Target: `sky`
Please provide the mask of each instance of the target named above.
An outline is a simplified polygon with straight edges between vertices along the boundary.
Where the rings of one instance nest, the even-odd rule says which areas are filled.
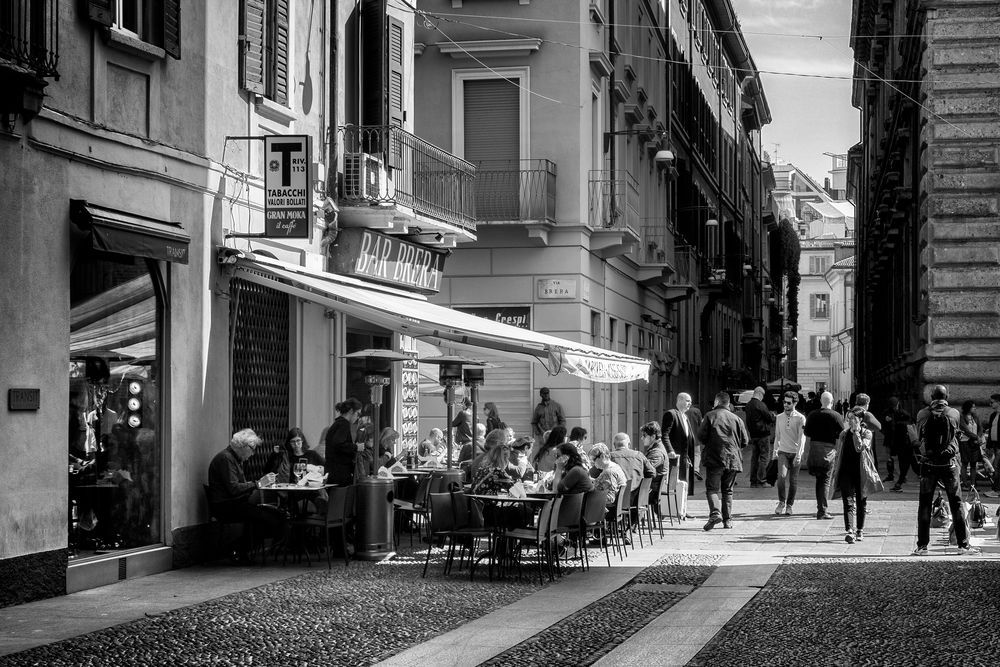
[[[791,163],[808,174],[821,185],[831,166],[831,158],[823,153],[843,154],[860,139],[859,113],[851,104],[851,75],[853,71],[853,53],[850,46],[852,0],[731,0],[753,60],[759,70],[772,121],[762,132],[764,150],[776,161]],[[762,73],[766,71],[794,73],[811,76],[793,76]],[[845,79],[823,79],[815,75],[849,77]]]

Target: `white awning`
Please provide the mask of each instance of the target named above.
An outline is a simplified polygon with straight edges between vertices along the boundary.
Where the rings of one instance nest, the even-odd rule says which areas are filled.
[[[230,262],[235,259],[235,277],[279,290],[415,338],[446,344],[452,343],[533,356],[543,364],[551,375],[566,372],[595,382],[614,383],[648,379],[649,360],[607,350],[533,331],[514,327],[431,303],[421,296],[363,283],[356,279],[315,271],[247,253],[226,258]]]

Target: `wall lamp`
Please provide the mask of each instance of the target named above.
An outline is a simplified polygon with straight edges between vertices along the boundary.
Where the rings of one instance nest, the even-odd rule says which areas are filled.
[[[705,227],[711,228],[715,228],[719,227],[719,222],[718,220],[714,218],[709,218],[705,223]]]

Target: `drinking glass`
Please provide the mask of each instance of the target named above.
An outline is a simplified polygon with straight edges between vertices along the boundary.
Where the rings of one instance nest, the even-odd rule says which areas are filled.
[[[300,460],[294,464],[293,473],[297,482],[301,481],[302,477],[306,475],[307,471],[307,465],[304,460]]]

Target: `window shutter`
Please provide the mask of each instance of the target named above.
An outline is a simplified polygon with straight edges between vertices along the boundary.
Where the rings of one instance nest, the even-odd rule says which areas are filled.
[[[272,78],[269,86],[273,101],[283,105],[288,105],[288,80],[289,4],[288,0],[274,0],[274,27],[273,60],[270,67]]]
[[[388,22],[387,48],[388,56],[388,110],[389,124],[402,127],[405,119],[403,106],[404,102],[404,23],[390,16]]]
[[[387,13],[385,0],[366,0],[362,7],[361,25],[362,39],[362,61],[361,65],[363,88],[361,121],[363,125],[383,126],[387,124],[385,113],[385,77],[386,60],[384,56],[385,46],[385,24]]]
[[[817,313],[817,295],[811,293],[810,298],[810,318],[815,320]]]
[[[264,0],[243,0],[241,10],[241,45],[240,56],[240,84],[243,89],[258,94],[264,94],[264,62],[263,58],[264,36],[264,24],[265,4]]]
[[[113,0],[85,0],[87,19],[104,26],[109,27],[114,23],[116,2]]]
[[[519,90],[512,80],[496,78],[464,81],[464,159],[474,163],[483,160],[518,160],[520,156],[520,97]]]
[[[180,59],[181,55],[181,15],[180,0],[163,0],[163,10],[162,23],[163,29],[162,42],[162,46],[166,53],[176,59]]]

